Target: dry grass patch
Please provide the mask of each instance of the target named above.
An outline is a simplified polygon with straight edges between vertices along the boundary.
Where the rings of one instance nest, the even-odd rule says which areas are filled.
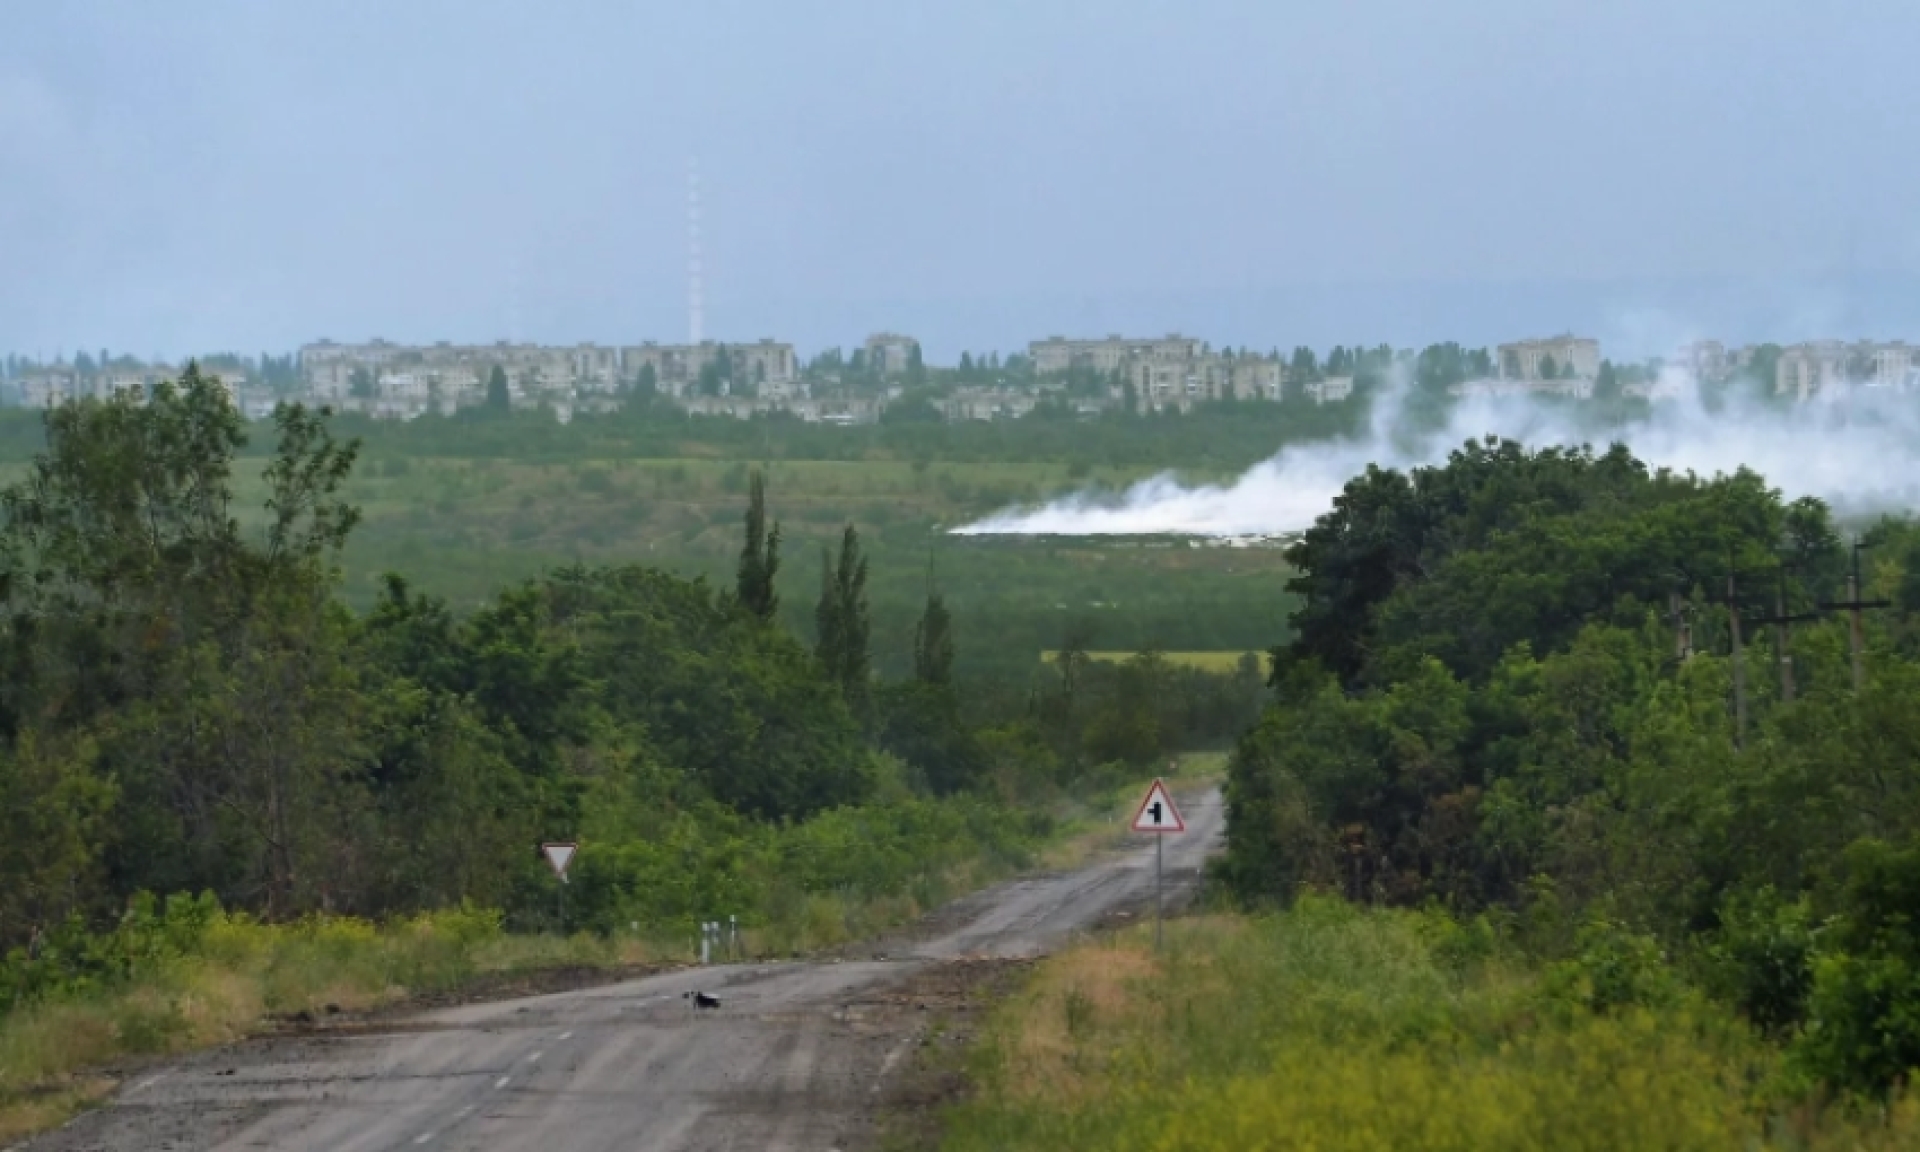
[[[228,1043],[253,1034],[274,1017],[369,1010],[423,994],[453,991],[497,976],[559,968],[610,968],[644,963],[665,954],[662,946],[646,940],[506,936],[495,913],[458,908],[377,925],[356,919],[319,917],[290,924],[270,925],[215,911],[188,949],[151,962],[128,981],[78,986],[19,1006],[0,1017],[0,1141],[56,1125],[110,1089],[110,1079],[84,1074],[130,1057],[161,1056]]]
[[[1015,1022],[1004,1046],[1005,1082],[1013,1099],[1074,1107],[1085,1102],[1101,1081],[1114,1047],[1099,1038],[1114,1039],[1136,1026],[1143,1003],[1138,986],[1159,976],[1162,970],[1150,951],[1131,941],[1089,945],[1062,955],[1044,966],[1027,992],[1016,1001],[1008,1018]]]
[[[60,1086],[40,1089],[13,1097],[0,1098],[0,1146],[60,1125],[107,1096],[116,1085],[115,1081],[102,1077],[85,1077]]]

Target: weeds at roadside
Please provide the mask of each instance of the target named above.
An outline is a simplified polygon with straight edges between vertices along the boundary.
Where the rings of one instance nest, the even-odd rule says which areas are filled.
[[[1920,1102],[1908,1095],[1879,1113],[1858,1113],[1778,1094],[1780,1051],[1718,1005],[1690,992],[1595,1010],[1521,956],[1469,933],[1440,913],[1369,912],[1331,901],[1309,899],[1287,914],[1253,918],[1213,915],[1172,922],[1159,954],[1145,930],[1131,930],[1045,960],[1024,989],[1000,1007],[968,1066],[977,1095],[951,1113],[943,1147],[954,1149],[1473,1149],[1897,1149],[1920,1145]]]

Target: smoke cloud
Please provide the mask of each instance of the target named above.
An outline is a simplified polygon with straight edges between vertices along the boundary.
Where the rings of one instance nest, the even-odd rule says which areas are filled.
[[[1845,398],[1779,405],[1730,391],[1710,407],[1699,383],[1681,369],[1668,368],[1660,384],[1680,395],[1653,402],[1647,417],[1603,430],[1581,420],[1583,402],[1525,396],[1465,398],[1457,402],[1438,431],[1409,433],[1408,384],[1397,380],[1374,400],[1366,433],[1356,437],[1290,445],[1227,484],[1186,485],[1170,472],[1138,482],[1118,493],[1080,492],[1036,508],[1011,508],[955,530],[955,534],[1267,536],[1299,532],[1328,510],[1346,482],[1372,464],[1401,469],[1444,462],[1447,453],[1471,439],[1494,435],[1538,447],[1625,442],[1637,457],[1652,466],[1710,476],[1748,467],[1791,498],[1811,495],[1827,500],[1842,516],[1906,510],[1920,499],[1920,398],[1888,389],[1856,388]]]

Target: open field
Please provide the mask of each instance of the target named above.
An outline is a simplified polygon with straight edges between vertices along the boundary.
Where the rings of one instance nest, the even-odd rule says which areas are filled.
[[[363,431],[369,438],[347,492],[365,515],[345,550],[342,594],[361,609],[378,598],[389,570],[464,610],[483,603],[503,587],[563,564],[644,564],[729,586],[733,579],[750,468],[767,470],[770,512],[783,524],[782,616],[802,636],[811,636],[821,550],[853,522],[870,557],[874,660],[878,672],[898,677],[906,668],[912,627],[928,587],[929,563],[959,627],[958,669],[962,677],[1024,692],[1041,651],[1057,647],[1071,625],[1103,651],[1261,652],[1283,639],[1291,600],[1283,589],[1288,573],[1279,549],[1207,548],[1185,541],[959,538],[946,531],[998,510],[1089,489],[1113,491],[1165,469],[1154,461],[1211,426],[1145,425],[1126,434],[1142,454],[1117,453],[1119,464],[1069,447],[1107,429],[1066,426],[1061,444],[999,444],[1000,426],[934,430],[970,447],[965,459],[892,440],[827,437],[848,459],[785,459],[809,445],[754,441],[752,427],[731,422],[689,425],[682,436],[623,437],[620,424],[402,428],[343,421],[342,432]],[[260,515],[262,452],[272,429],[255,424],[249,454],[236,461],[236,512],[243,520]],[[4,423],[0,484],[20,479],[37,444],[36,420],[21,416]],[[1226,480],[1257,455],[1251,442],[1223,455],[1193,449],[1181,457],[1206,463],[1179,473],[1187,481]],[[1059,449],[1048,462],[1031,458],[1035,448]],[[779,436],[818,436],[820,430],[788,429]],[[1220,435],[1245,423],[1221,422]]]
[[[1279,550],[1197,548],[1182,540],[1161,548],[1110,546],[1098,540],[987,541],[948,536],[945,530],[1012,503],[1040,501],[1094,482],[1117,487],[1147,471],[1092,468],[1084,479],[1071,479],[1066,465],[881,461],[779,461],[767,468],[770,512],[783,524],[784,562],[779,582],[785,619],[800,635],[810,635],[822,547],[834,543],[846,522],[857,526],[870,557],[875,665],[885,674],[901,674],[928,583],[929,562],[959,626],[961,674],[1026,684],[1043,649],[1056,647],[1070,623],[1085,627],[1103,651],[1127,653],[1150,646],[1170,651],[1232,652],[1228,671],[1242,652],[1264,650],[1285,636],[1287,568]],[[375,457],[362,461],[349,491],[366,515],[345,552],[345,596],[362,608],[378,595],[383,572],[396,571],[459,606],[477,604],[504,585],[566,563],[642,563],[726,585],[733,579],[750,462],[712,459],[642,459],[541,463],[493,459]],[[259,492],[249,482],[240,494],[251,501]]]
[[[1025,685],[1071,624],[1087,629],[1103,655],[1120,659],[1149,646],[1208,670],[1232,671],[1243,652],[1263,652],[1284,638],[1291,599],[1283,588],[1289,572],[1280,550],[1211,548],[1180,540],[1149,548],[1129,540],[956,538],[945,531],[1012,504],[1038,502],[1094,484],[1113,489],[1152,473],[1152,469],[1079,468],[1033,463],[924,463],[879,461],[779,461],[767,466],[770,511],[782,524],[784,563],[779,581],[785,622],[803,636],[811,635],[822,547],[833,545],[846,522],[855,524],[870,557],[875,667],[893,677],[905,672],[913,623],[925,599],[929,563],[960,629],[959,667],[963,676]],[[726,586],[733,579],[751,461],[722,459],[603,459],[556,463],[498,459],[363,457],[347,490],[364,514],[345,551],[342,595],[359,609],[374,603],[390,570],[463,609],[483,603],[504,586],[566,564],[645,564]],[[242,522],[258,517],[264,493],[256,459],[237,463],[236,494]],[[25,464],[0,464],[0,484],[24,477]]]

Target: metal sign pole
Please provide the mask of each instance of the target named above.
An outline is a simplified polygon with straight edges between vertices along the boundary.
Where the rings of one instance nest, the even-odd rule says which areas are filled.
[[[1162,883],[1165,835],[1156,835],[1155,904],[1156,913],[1155,922],[1155,951],[1162,949],[1163,935],[1163,887]]]
[[[1155,911],[1154,947],[1157,952],[1162,948],[1164,935],[1164,845],[1166,835],[1185,831],[1185,824],[1163,782],[1157,779],[1153,782],[1138,808],[1131,824],[1131,831],[1155,835],[1154,905]]]

